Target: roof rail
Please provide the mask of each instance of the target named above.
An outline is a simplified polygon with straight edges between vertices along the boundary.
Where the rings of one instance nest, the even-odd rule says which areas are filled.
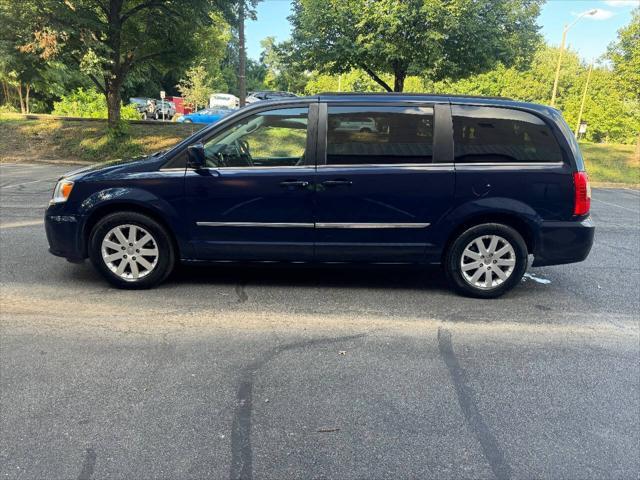
[[[495,96],[471,95],[461,94],[449,94],[427,93],[401,92],[322,92],[317,95],[347,96],[353,96],[357,95],[360,96],[365,95],[376,96],[397,95],[433,97],[444,97],[467,98],[489,99],[513,101],[513,99],[509,97]]]

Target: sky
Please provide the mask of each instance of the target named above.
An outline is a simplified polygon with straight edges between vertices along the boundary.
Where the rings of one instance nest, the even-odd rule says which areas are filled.
[[[597,14],[581,18],[567,33],[567,44],[573,49],[586,61],[594,60],[604,54],[609,43],[615,40],[618,29],[630,22],[632,9],[640,4],[640,0],[549,0],[542,8],[538,23],[541,27],[540,32],[548,43],[556,45],[560,43],[563,26],[574,21],[579,14],[597,8]],[[247,55],[257,61],[261,53],[260,41],[268,36],[274,36],[278,42],[285,40],[290,36],[291,28],[287,18],[291,12],[291,0],[262,0],[257,6],[257,20],[246,22]]]

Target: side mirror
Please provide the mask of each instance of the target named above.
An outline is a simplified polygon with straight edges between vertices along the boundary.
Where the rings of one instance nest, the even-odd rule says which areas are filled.
[[[192,145],[188,146],[187,150],[188,160],[188,166],[195,169],[199,169],[204,167],[206,159],[204,147],[203,143],[197,143]]]

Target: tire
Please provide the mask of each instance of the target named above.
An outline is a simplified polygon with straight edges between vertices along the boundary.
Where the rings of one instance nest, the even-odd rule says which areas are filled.
[[[446,275],[455,290],[464,295],[477,298],[495,298],[499,297],[519,284],[527,268],[528,253],[525,241],[519,233],[513,228],[503,224],[489,223],[474,226],[466,230],[453,241],[446,253],[444,265]],[[479,241],[485,249],[481,251]],[[487,260],[492,263],[487,264]]]
[[[142,115],[142,119],[145,120],[149,119],[148,118],[148,116],[147,112],[144,112]]]
[[[366,127],[360,129],[360,133],[370,133],[372,132],[371,129],[370,129]]]
[[[99,220],[92,230],[89,239],[89,256],[95,268],[114,286],[123,289],[145,289],[155,287],[168,277],[175,265],[175,251],[171,237],[164,227],[148,216],[135,212],[118,212],[110,214]],[[138,244],[131,242],[132,229]]]

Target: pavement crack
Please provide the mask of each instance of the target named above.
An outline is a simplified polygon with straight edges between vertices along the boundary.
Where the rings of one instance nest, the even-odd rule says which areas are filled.
[[[78,480],[90,480],[94,472],[96,460],[97,456],[93,448],[87,448],[85,454],[83,462],[82,468],[78,476]]]
[[[296,342],[281,346],[277,346],[263,354],[262,357],[243,368],[236,396],[237,403],[232,424],[231,443],[232,454],[230,476],[230,480],[251,480],[253,476],[253,456],[251,440],[252,395],[255,378],[258,371],[281,353],[304,348],[355,340],[365,337],[368,333],[338,337],[313,339]]]
[[[248,299],[248,295],[246,292],[246,282],[239,282],[235,287],[235,292],[237,296],[237,303],[245,303]]]
[[[465,419],[479,441],[483,454],[489,465],[496,479],[501,480],[511,478],[511,469],[498,445],[497,440],[483,419],[478,408],[477,397],[467,377],[465,370],[461,367],[452,347],[451,334],[449,330],[439,327],[437,336],[440,355],[448,369],[454,386],[459,404]]]

